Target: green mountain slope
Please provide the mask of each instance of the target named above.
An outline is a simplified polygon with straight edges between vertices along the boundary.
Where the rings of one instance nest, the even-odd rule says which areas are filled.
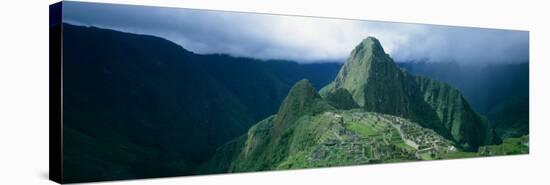
[[[347,90],[343,88],[340,88],[328,93],[323,97],[329,104],[338,109],[349,110],[347,109],[360,108],[354,100],[352,96]]]
[[[304,115],[313,114],[317,114],[329,110],[334,109],[325,101],[320,96],[312,85],[308,80],[304,79],[296,83],[290,90],[288,95],[282,103],[277,114],[274,119],[273,131],[274,137],[281,135],[283,131],[287,128],[292,126],[291,124],[295,122],[299,118]]]
[[[265,170],[273,168],[288,156],[292,137],[294,134],[294,128],[300,125],[298,120],[305,116],[312,116],[322,112],[335,109],[325,102],[307,80],[301,80],[292,87],[276,115],[271,116],[267,118],[250,128],[245,138],[241,137],[220,148],[212,160],[205,165],[206,172],[243,171]],[[220,167],[218,164],[223,161],[227,160],[227,156],[232,156],[231,163]]]

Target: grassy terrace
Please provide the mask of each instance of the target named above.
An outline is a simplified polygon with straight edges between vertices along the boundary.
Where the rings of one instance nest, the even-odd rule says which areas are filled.
[[[380,138],[381,136],[381,130],[373,125],[365,122],[349,122],[351,123],[347,125],[347,129],[349,129],[358,133],[358,134],[370,137]]]

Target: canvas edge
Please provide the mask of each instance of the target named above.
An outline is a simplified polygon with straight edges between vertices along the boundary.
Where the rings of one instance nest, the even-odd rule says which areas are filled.
[[[62,91],[62,23],[61,25],[62,17],[62,2],[58,2],[49,6],[49,179],[58,183],[63,183],[62,160]]]

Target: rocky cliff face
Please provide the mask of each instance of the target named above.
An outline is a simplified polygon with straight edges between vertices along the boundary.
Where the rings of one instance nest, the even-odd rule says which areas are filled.
[[[449,130],[452,137],[457,143],[461,144],[464,149],[475,148],[484,145],[491,144],[500,142],[487,120],[476,113],[471,108],[460,92],[447,84],[421,76],[416,76],[415,80],[418,85],[420,90],[424,96],[424,101],[428,103],[436,113],[445,129]]]

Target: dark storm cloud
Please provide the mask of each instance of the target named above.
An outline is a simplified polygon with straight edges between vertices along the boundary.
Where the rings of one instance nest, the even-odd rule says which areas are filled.
[[[261,59],[286,59],[307,62],[323,60],[345,60],[354,46],[367,36],[375,36],[381,41],[386,51],[395,59],[401,61],[420,60],[439,61],[453,61],[461,63],[516,63],[528,60],[528,47],[529,37],[528,32],[501,30],[409,24],[315,18],[227,12],[153,7],[71,2],[64,2],[64,20],[69,23],[107,28],[134,33],[154,35],[168,39],[196,53],[223,53],[235,56],[251,57]]]

